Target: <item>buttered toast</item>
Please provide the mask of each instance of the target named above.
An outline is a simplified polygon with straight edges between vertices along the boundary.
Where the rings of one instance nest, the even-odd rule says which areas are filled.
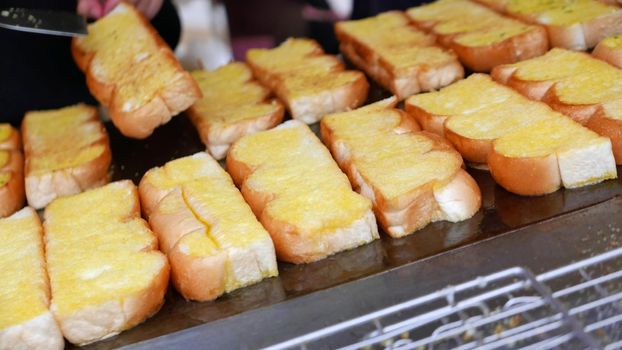
[[[465,66],[476,72],[488,72],[496,65],[515,62],[534,57],[544,54],[548,49],[548,42],[546,30],[541,26],[526,24],[520,21],[503,16],[488,8],[468,0],[438,0],[433,3],[411,8],[406,13],[416,26],[435,35],[441,44],[452,49],[458,56]]]
[[[32,208],[27,207],[8,217],[0,220],[0,239],[3,243],[0,247],[0,282],[2,286],[0,290],[0,349],[64,349],[64,341],[59,328],[49,309],[50,295],[44,252],[43,231],[38,215]]]
[[[247,62],[252,69],[255,76],[262,84],[270,88],[285,104],[293,119],[300,120],[308,124],[316,123],[326,114],[353,109],[363,104],[367,97],[369,86],[363,73],[357,71],[345,70],[343,64],[334,56],[325,54],[318,43],[310,39],[290,38],[274,49],[249,49],[246,56]]]
[[[43,208],[54,199],[58,197],[78,193],[87,189],[103,185],[109,181],[109,175],[108,171],[111,161],[111,155],[108,137],[104,127],[98,117],[96,109],[90,106],[80,104],[54,110],[27,112],[22,122],[22,134],[24,146],[25,164],[25,191],[29,205],[37,209]]]
[[[158,242],[146,222],[140,218],[140,207],[137,189],[130,180],[113,183],[75,195],[56,199],[46,208],[44,216],[47,268],[51,284],[51,309],[65,337],[74,344],[83,345],[115,335],[140,323],[158,311],[163,303],[168,284],[169,266],[165,256],[157,250]]]
[[[608,37],[599,42],[595,48],[592,53],[594,56],[607,62],[619,68],[622,68],[622,34]]]
[[[376,16],[359,20],[354,20],[338,22],[335,26],[335,32],[340,44],[340,50],[353,64],[364,71],[386,89],[390,91],[401,100],[418,92],[435,90],[463,77],[464,72],[454,53],[446,50],[436,45],[434,37],[416,29],[410,25],[409,20],[403,13],[395,11],[380,14]]]
[[[279,260],[295,263],[306,263],[318,260],[332,254],[368,243],[379,237],[371,203],[368,199],[353,191],[347,178],[341,171],[326,149],[306,124],[293,120],[284,123],[273,129],[246,136],[234,143],[226,159],[228,171],[259,220],[271,235]]]
[[[596,0],[475,0],[500,12],[530,23],[543,25],[547,30],[551,47],[559,47],[574,50],[585,50],[593,47],[602,39],[609,36],[622,33],[622,8]]]
[[[21,144],[19,132],[9,124],[0,123],[0,217],[4,217],[10,215],[22,207],[25,198],[24,187],[24,165],[23,156],[21,150]]]
[[[191,106],[201,95],[200,89],[188,72],[183,69],[170,49],[147,20],[129,3],[122,2],[109,13],[88,27],[89,34],[84,37],[74,37],[72,44],[72,53],[79,68],[85,72],[87,84],[91,92],[104,106],[108,107],[114,125],[126,136],[136,138],[144,138],[150,135],[156,127],[167,122],[174,116]]]
[[[214,159],[204,152],[167,162],[164,166],[149,170],[141,180],[139,188],[144,210],[154,231],[159,236],[161,250],[166,253],[170,262],[173,282],[178,291],[187,299],[202,301],[213,300],[222,294],[260,281],[264,278],[278,275],[275,252],[270,236],[258,221],[229,176]]]
[[[610,140],[597,134],[539,102],[531,101],[514,91],[493,81],[488,75],[475,74],[466,79],[437,92],[413,96],[406,101],[406,110],[420,120],[436,120],[435,126],[441,118],[445,136],[468,161],[475,163],[486,163],[495,181],[510,192],[525,195],[538,195],[553,192],[562,186],[572,188],[588,185],[617,177],[617,173]]]
[[[543,56],[514,64],[498,66],[493,70],[492,75],[494,79],[515,89],[532,99],[543,101],[554,109],[567,115],[584,125],[602,135],[611,138],[617,163],[622,165],[622,70],[610,65],[587,54],[560,49],[554,49]]]
[[[191,73],[201,89],[203,97],[194,104],[188,111],[191,120],[197,129],[202,141],[206,146],[210,154],[217,159],[223,159],[231,144],[244,135],[274,127],[282,121],[284,113],[284,106],[277,99],[269,99],[270,91],[254,80],[250,68],[242,62],[232,62],[213,71],[198,70]]]
[[[321,122],[322,139],[326,143],[340,166],[348,175],[355,189],[373,202],[375,215],[385,231],[393,237],[401,237],[421,228],[431,222],[442,220],[457,222],[471,217],[481,206],[481,196],[479,188],[473,179],[462,167],[463,163],[460,154],[441,138],[429,133],[419,131],[419,127],[412,117],[402,111],[393,108],[398,100],[394,97],[348,112],[328,115]]]

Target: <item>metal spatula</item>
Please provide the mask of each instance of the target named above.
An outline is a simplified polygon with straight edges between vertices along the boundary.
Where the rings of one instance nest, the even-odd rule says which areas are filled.
[[[58,11],[18,8],[13,7],[9,8],[0,8],[0,27],[14,30],[62,36],[78,36],[87,34],[87,24],[85,18],[74,13]]]

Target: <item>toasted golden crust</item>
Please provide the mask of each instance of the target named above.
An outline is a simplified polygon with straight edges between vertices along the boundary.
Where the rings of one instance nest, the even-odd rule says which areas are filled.
[[[22,128],[24,135],[25,163],[24,167],[26,196],[30,205],[37,209],[43,208],[54,199],[60,196],[75,194],[91,188],[98,187],[109,182],[109,175],[108,170],[112,161],[112,157],[107,133],[97,114],[97,110],[93,106],[78,105],[70,108],[80,109],[84,110],[77,113],[89,113],[88,117],[81,122],[80,126],[89,125],[94,129],[97,136],[95,140],[82,148],[71,149],[59,149],[55,144],[48,144],[46,148],[34,150],[32,143],[39,143],[40,136],[31,130],[31,124],[40,123],[39,119],[32,118],[27,114],[22,123]],[[33,169],[33,164],[47,157],[67,154],[59,159],[66,160],[70,155],[66,152],[83,150],[90,148],[97,148],[102,150],[97,156],[76,165],[53,170]],[[79,129],[74,130],[58,130],[72,137],[81,137]],[[47,139],[41,139],[44,143]],[[76,120],[81,117],[76,116]]]
[[[541,195],[557,191],[561,186],[561,178],[557,158],[555,154],[551,154],[543,157],[521,158],[508,157],[497,152],[493,147],[487,159],[491,174],[497,183],[510,192],[528,196]]]
[[[449,128],[445,128],[444,131],[445,138],[453,145],[467,162],[478,164],[486,164],[488,154],[492,147],[493,139],[473,139],[456,133]]]
[[[353,25],[358,25],[357,21],[348,21],[340,22],[335,25],[335,33],[340,42],[340,50],[354,65],[363,70],[371,77],[401,100],[422,91],[429,91],[437,89],[463,77],[464,71],[453,52],[445,51],[434,45],[434,37],[423,33],[408,25],[408,18],[402,13],[398,11],[390,11],[362,21],[376,20],[380,23],[395,23],[399,29],[412,33],[414,37],[408,42],[399,41],[399,44],[390,45],[392,27],[377,27],[375,31],[380,31],[384,38],[372,40],[365,35],[353,33],[349,28]],[[412,55],[411,64],[405,65],[402,56],[406,54]],[[424,55],[424,51],[430,51],[426,60],[416,54]],[[399,47],[404,48],[398,53]],[[394,39],[404,39],[395,37]]]
[[[413,104],[405,103],[405,111],[409,114],[414,117],[416,121],[420,124],[422,129],[440,136],[444,136],[444,123],[448,116],[432,114],[425,110]]]
[[[46,236],[46,248],[48,267],[52,288],[52,304],[51,309],[65,337],[71,342],[78,345],[84,345],[113,336],[140,323],[157,312],[164,303],[164,296],[167,290],[170,270],[168,263],[162,253],[157,250],[158,243],[146,222],[140,218],[140,204],[136,187],[128,179],[110,184],[105,188],[97,189],[68,198],[60,198],[46,208],[44,225]],[[91,304],[87,303],[97,290],[89,291],[88,295],[81,295],[87,304],[67,305],[68,301],[58,296],[62,294],[65,299],[70,292],[59,288],[68,286],[67,281],[61,281],[63,272],[77,282],[84,278],[83,284],[100,275],[105,269],[90,276],[84,276],[94,272],[87,270],[79,275],[73,275],[68,266],[60,267],[55,264],[59,258],[59,253],[76,247],[63,246],[68,243],[65,237],[69,235],[67,221],[76,220],[100,219],[106,215],[112,215],[107,219],[119,225],[128,225],[125,229],[131,230],[141,227],[142,233],[128,231],[128,241],[131,233],[141,237],[135,245],[124,246],[121,242],[110,251],[122,257],[126,254],[139,253],[140,258],[151,263],[144,268],[150,268],[144,273],[154,273],[142,287],[126,295],[120,295],[105,301]],[[82,204],[85,198],[91,198],[83,203],[88,203],[96,198],[103,199],[102,208],[93,207],[85,208],[83,212],[76,211],[66,212],[63,208],[72,210],[71,201]],[[112,199],[121,193],[125,201],[124,208],[112,214],[106,208],[111,205]],[[107,254],[105,249],[111,248],[103,246],[102,266],[122,262]],[[95,224],[94,230],[106,230],[106,225],[104,220]],[[88,234],[88,230],[81,230],[74,227],[70,235]],[[109,288],[120,288],[124,284],[132,281],[118,281]],[[88,238],[73,244],[87,244]],[[83,254],[97,254],[97,251]],[[140,268],[138,263],[135,268]]]
[[[8,173],[9,179],[7,183],[0,187],[0,217],[8,216],[15,212],[22,207],[25,199],[23,167],[23,157],[20,151],[14,150],[10,151],[0,151],[1,152],[8,152],[8,163],[3,166],[0,166],[0,174],[4,173]]]
[[[17,150],[21,149],[21,140],[19,131],[13,127],[8,124],[4,124],[0,123],[0,128],[8,128],[8,137],[4,139],[0,139],[0,150],[6,150],[4,149],[13,150]]]
[[[152,54],[161,56],[163,65],[176,71],[174,78],[166,82],[150,100],[139,105],[129,107],[125,98],[117,97],[120,87],[116,81],[111,81],[111,77],[101,72],[102,68],[93,66],[94,57],[98,54],[97,48],[93,51],[89,51],[81,46],[81,39],[77,38],[73,39],[71,48],[72,54],[79,68],[85,72],[88,86],[91,92],[101,103],[109,108],[112,120],[116,127],[126,136],[136,138],[144,138],[150,135],[156,127],[166,123],[174,116],[191,106],[201,95],[201,91],[192,77],[181,66],[170,49],[147,20],[128,3],[123,3],[108,16],[112,16],[119,11],[131,12],[137,20],[136,25],[143,26],[151,35],[151,39],[158,48]],[[141,84],[137,81],[132,81],[128,84]],[[145,69],[137,66],[131,69]],[[151,74],[158,74],[158,72],[151,72]]]
[[[601,59],[619,68],[622,68],[622,47],[612,47],[605,44],[602,40],[595,48],[591,54],[595,57]]]
[[[257,189],[249,178],[259,169],[283,169],[283,162],[271,163],[272,159],[268,159],[256,168],[244,161],[243,157],[252,157],[252,155],[238,153],[250,136],[241,139],[234,144],[226,159],[227,170],[240,188],[242,194],[259,220],[272,236],[277,256],[281,260],[294,263],[308,263],[321,259],[338,252],[356,247],[378,238],[378,233],[370,202],[366,199],[352,192],[346,178],[339,170],[327,151],[305,125],[293,120],[280,125],[276,128],[254,136],[263,136],[267,133],[272,133],[265,143],[266,148],[275,147],[279,155],[283,154],[280,136],[277,132],[287,132],[282,129],[295,129],[293,136],[303,143],[294,146],[301,152],[300,145],[305,145],[304,151],[323,164],[322,170],[327,172],[323,188],[302,188],[303,194],[312,197],[322,196],[327,205],[336,205],[335,201],[345,200],[347,194],[349,209],[343,209],[344,213],[336,217],[313,204],[294,202],[290,204],[297,210],[302,209],[318,216],[318,220],[332,220],[336,224],[323,223],[319,227],[314,223],[284,215],[280,217],[272,209],[284,197],[263,188]],[[312,164],[307,163],[308,158],[301,156],[301,162],[295,170],[306,169]],[[288,182],[284,182],[273,188],[277,192],[287,193]],[[333,191],[345,197],[335,199],[327,195],[329,186]],[[288,177],[285,181],[299,181]],[[290,162],[295,163],[297,159],[291,157]],[[261,183],[257,178],[254,182]]]
[[[551,108],[564,114],[583,125],[585,125],[592,116],[597,110],[599,106],[598,104],[575,104],[563,101],[556,92],[556,88],[554,84],[545,94],[542,98],[542,101],[548,104]]]
[[[586,126],[601,135],[608,137],[611,141],[616,164],[622,164],[622,120],[608,117],[606,112],[600,107],[597,112],[587,121]]]

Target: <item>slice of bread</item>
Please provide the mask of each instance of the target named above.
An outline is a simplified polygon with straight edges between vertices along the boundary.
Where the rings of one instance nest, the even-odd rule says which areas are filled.
[[[364,71],[386,89],[390,91],[401,100],[407,97],[422,91],[431,91],[447,85],[463,77],[464,72],[454,53],[436,46],[434,37],[412,27],[408,18],[402,13],[398,11],[391,11],[372,17],[363,19],[338,22],[335,26],[335,32],[340,44],[340,50],[353,64]]]
[[[163,167],[154,168],[148,171],[142,179],[139,188],[144,210],[154,231],[159,237],[162,251],[167,254],[171,265],[172,281],[179,292],[187,299],[202,301],[213,300],[224,293],[256,283],[266,278],[278,275],[275,252],[270,236],[258,221],[229,176],[212,157],[202,152],[166,163]]]
[[[622,8],[596,0],[576,0],[572,1],[562,0],[475,0],[498,11],[520,19],[528,23],[544,25],[548,33],[549,42],[552,47],[559,47],[574,50],[585,50],[593,47],[600,41],[609,36],[622,33]]]
[[[201,91],[191,76],[181,66],[170,49],[147,20],[134,8],[128,3],[122,2],[108,14],[89,26],[87,36],[74,38],[72,45],[72,52],[78,67],[85,72],[89,90],[104,106],[108,107],[114,125],[126,136],[136,138],[144,138],[150,135],[157,126],[167,123],[174,116],[191,106],[201,95]]]
[[[596,46],[592,53],[596,57],[605,61],[619,68],[622,68],[622,34],[612,36],[604,39]]]
[[[38,215],[32,208],[27,207],[8,217],[0,220],[0,237],[2,244],[0,251],[0,281],[2,285],[0,292],[0,349],[64,349],[64,341],[59,328],[49,309],[50,296],[49,285],[46,270],[43,241],[43,230]]]
[[[108,171],[111,161],[111,155],[107,133],[99,118],[95,107],[80,104],[54,110],[27,112],[22,122],[25,162],[25,190],[29,205],[37,209],[43,208],[54,199],[61,196],[75,194],[87,189],[103,185],[109,181],[109,175]]]
[[[439,42],[446,47],[453,49],[465,66],[476,72],[488,72],[494,67],[500,64],[512,63],[544,54],[548,49],[548,42],[546,30],[542,26],[530,25],[517,20],[505,17],[486,7],[467,0],[439,0],[431,4],[415,7],[408,10],[407,14],[417,27],[436,35]]]
[[[292,118],[311,124],[317,122],[326,114],[353,109],[363,104],[366,100],[369,87],[364,75],[357,71],[344,70],[344,66],[336,57],[325,54],[317,42],[310,39],[290,38],[276,48],[270,49],[252,49],[247,52],[247,62],[251,67],[256,78],[263,84],[273,90],[278,97],[284,102]]]
[[[19,132],[9,124],[0,123],[0,218],[10,215],[22,207],[25,199],[24,184],[24,165],[23,156],[21,150],[21,144]]]
[[[554,109],[567,115],[602,135],[611,138],[617,164],[622,164],[622,70],[610,65],[587,54],[560,49],[554,49],[545,55],[540,57],[514,64],[498,66],[492,72],[493,78],[517,90],[530,98],[543,101]]]
[[[273,129],[246,136],[234,143],[227,157],[227,169],[257,217],[272,236],[278,259],[294,263],[307,263],[324,258],[332,254],[368,243],[379,237],[371,203],[368,199],[353,191],[347,177],[340,170],[328,151],[308,127],[299,121],[293,120],[284,123]]]
[[[251,70],[246,64],[239,62],[233,62],[212,71],[199,70],[191,72],[202,91],[203,98],[197,101],[188,111],[191,120],[197,129],[202,140],[211,155],[218,160],[224,158],[231,144],[244,135],[272,128],[282,121],[284,113],[284,107],[278,100],[269,98],[271,92],[262,86],[253,79]]]
[[[347,174],[355,189],[373,202],[375,214],[384,230],[392,237],[400,237],[410,234],[432,222],[442,220],[454,222],[462,221],[474,215],[481,205],[480,189],[470,175],[463,170],[461,156],[445,141],[436,135],[419,131],[419,126],[407,113],[393,108],[398,100],[393,97],[350,112],[328,115],[321,122],[322,139],[326,143],[340,166]]]
[[[148,225],[140,216],[140,205],[136,186],[128,179],[75,195],[56,199],[45,210],[44,218],[47,264],[51,285],[51,309],[65,337],[74,344],[82,345],[113,336],[140,323],[158,311],[163,303],[168,284],[169,266],[165,256],[157,250],[158,242]]]
[[[541,103],[529,100],[518,93],[491,80],[489,76],[475,73],[468,78],[440,91],[411,97],[406,102],[407,110],[419,119],[442,115],[445,119],[443,125],[445,137],[453,144],[466,160],[475,163],[486,162],[495,181],[510,192],[522,195],[538,195],[553,192],[562,187],[573,188],[587,185],[618,177],[610,140],[595,133]],[[476,104],[480,105],[477,109],[469,108]],[[479,96],[485,97],[481,103]]]

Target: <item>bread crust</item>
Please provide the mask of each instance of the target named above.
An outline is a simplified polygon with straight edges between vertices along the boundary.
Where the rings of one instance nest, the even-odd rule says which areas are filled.
[[[209,152],[215,159],[220,160],[225,157],[231,144],[243,136],[272,128],[280,123],[283,119],[285,110],[283,105],[277,99],[272,99],[268,102],[277,107],[269,113],[252,119],[246,119],[231,123],[219,123],[213,124],[202,122],[201,114],[193,107],[188,108],[188,115],[196,127],[202,141],[206,146]]]
[[[587,121],[586,126],[601,135],[607,137],[611,140],[613,153],[615,158],[616,164],[622,164],[622,120],[607,117],[607,114],[601,106],[594,115]]]
[[[413,104],[408,103],[408,99],[404,105],[405,111],[413,117],[419,124],[423,130],[433,133],[440,136],[444,137],[444,124],[448,117],[443,115],[432,114],[425,110]]]
[[[605,61],[619,68],[622,68],[622,48],[616,48],[610,47],[606,45],[601,41],[595,48],[592,53],[593,56],[600,59]]]
[[[414,189],[407,193],[396,198],[385,198],[380,190],[375,186],[373,182],[360,173],[355,164],[346,145],[341,141],[335,139],[333,132],[323,121],[321,127],[322,139],[327,146],[342,169],[348,176],[354,189],[372,201],[374,212],[384,232],[395,238],[406,236],[434,221],[445,220],[456,222],[470,217],[478,211],[481,205],[481,194],[479,188],[473,179],[461,167],[443,183],[427,183]],[[437,135],[426,132],[420,132],[433,141],[434,145],[431,150],[450,152],[461,161],[460,155],[443,139]],[[408,113],[399,111],[401,118],[398,128],[400,133],[416,132],[420,130],[417,124]],[[461,203],[458,208],[449,208],[446,204],[445,197],[449,197],[453,203]]]
[[[0,173],[4,172],[8,172],[10,177],[9,181],[5,185],[0,187],[0,217],[8,216],[12,214],[22,207],[25,199],[23,165],[23,157],[20,151],[16,150],[6,150],[1,152],[7,152],[9,155],[8,163],[1,167],[0,168]]]
[[[492,148],[493,139],[473,139],[460,134],[453,131],[445,125],[445,129],[444,134],[446,139],[451,143],[467,162],[478,164],[486,164],[487,160],[488,154]]]
[[[21,149],[21,139],[20,134],[18,130],[11,126],[9,126],[10,130],[10,134],[9,134],[8,138],[4,139],[5,140],[0,140],[0,150],[17,150]]]
[[[340,51],[358,68],[364,71],[382,86],[393,93],[400,101],[422,91],[431,91],[447,85],[462,78],[464,74],[463,68],[455,57],[443,63],[439,66],[423,65],[400,71],[389,62],[382,58],[374,48],[352,36],[343,29],[343,25],[338,22],[335,26],[335,33],[340,43]],[[434,46],[434,36],[429,36],[428,40],[424,40],[419,44],[427,46]],[[408,25],[408,18],[399,11],[392,11],[388,13],[399,14],[405,18],[405,25]]]
[[[94,73],[93,59],[98,52],[87,52],[82,49],[77,38],[73,39],[71,47],[72,54],[79,68],[85,72],[88,87],[92,94],[103,104],[109,108],[113,123],[125,136],[134,138],[143,139],[152,134],[155,128],[168,122],[171,118],[189,107],[202,96],[200,89],[190,74],[183,69],[175,57],[171,50],[147,20],[129,4],[122,3],[127,9],[134,12],[139,18],[142,24],[150,33],[158,48],[157,53],[163,55],[167,64],[172,66],[178,72],[175,78],[162,88],[146,103],[130,110],[123,106],[124,102],[116,96],[116,82],[98,80],[97,74]]]
[[[313,262],[325,258],[330,255],[365,244],[379,237],[375,219],[371,209],[357,219],[348,227],[337,228],[330,232],[324,233],[320,237],[304,234],[304,228],[300,228],[290,223],[281,221],[271,216],[265,209],[269,202],[275,198],[274,194],[266,192],[257,191],[248,185],[247,179],[255,170],[235,158],[235,154],[230,152],[226,159],[227,170],[235,183],[240,189],[243,196],[259,220],[270,234],[278,259],[296,264]],[[289,126],[283,123],[283,127]]]
[[[563,101],[556,92],[556,86],[554,83],[553,85],[542,98],[542,101],[549,105],[553,109],[568,116],[579,123],[585,125],[598,109],[599,105],[597,104],[574,104]]]
[[[526,196],[531,196],[542,195],[557,191],[562,185],[557,157],[554,153],[541,157],[509,157],[499,153],[495,150],[493,142],[493,147],[488,156],[488,163],[492,177],[497,183],[510,192]]]

